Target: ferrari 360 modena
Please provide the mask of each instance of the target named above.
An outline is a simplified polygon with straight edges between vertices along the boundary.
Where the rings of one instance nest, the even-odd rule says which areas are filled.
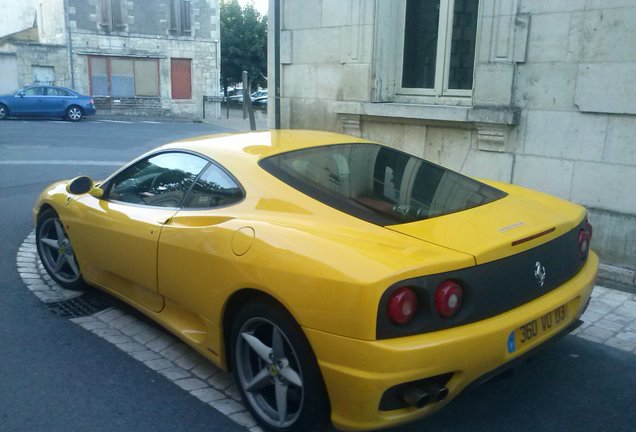
[[[330,424],[341,430],[379,429],[419,419],[442,408],[463,390],[520,363],[539,348],[576,328],[589,300],[599,261],[589,247],[592,231],[583,206],[514,185],[474,179],[391,147],[355,137],[325,132],[281,130],[243,134],[207,136],[170,143],[143,155],[97,184],[86,176],[56,183],[43,190],[34,208],[37,245],[41,261],[52,278],[67,289],[95,286],[125,301],[161,324],[219,367],[232,371],[245,403],[263,429],[277,432],[323,430]]]

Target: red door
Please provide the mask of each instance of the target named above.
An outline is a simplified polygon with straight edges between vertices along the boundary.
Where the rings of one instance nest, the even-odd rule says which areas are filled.
[[[172,94],[172,99],[191,99],[191,59],[181,59],[171,58],[171,72]]]

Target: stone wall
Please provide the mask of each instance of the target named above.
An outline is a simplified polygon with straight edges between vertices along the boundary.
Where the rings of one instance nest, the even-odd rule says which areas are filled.
[[[170,115],[162,107],[160,98],[150,97],[139,98],[133,97],[120,97],[116,98],[95,96],[94,99],[95,106],[99,113],[107,112],[118,115],[150,116],[153,117],[165,115]]]
[[[22,87],[33,83],[33,66],[44,66],[53,67],[54,71],[54,85],[70,87],[70,76],[68,62],[67,50],[65,46],[59,45],[45,45],[34,43],[24,43],[14,42],[13,45],[17,56],[18,76],[19,87]]]
[[[626,0],[577,0],[542,2],[527,0],[481,0],[472,96],[452,100],[407,98],[395,94],[395,57],[396,9],[400,2],[349,0],[319,0],[306,3],[282,0],[283,14],[281,37],[281,118],[283,127],[324,129],[345,132],[381,141],[471,175],[511,182],[548,192],[587,206],[595,229],[594,244],[604,262],[636,269],[636,200],[633,190],[636,180],[636,85],[636,3]],[[270,57],[269,78],[273,81],[275,71]],[[270,109],[270,126],[274,125],[274,109]],[[273,52],[273,34],[268,48]]]

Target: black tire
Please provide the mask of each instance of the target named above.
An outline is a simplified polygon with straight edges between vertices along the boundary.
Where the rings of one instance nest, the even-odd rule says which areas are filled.
[[[235,382],[250,412],[265,431],[276,432],[314,432],[330,430],[329,405],[323,380],[314,354],[301,328],[284,308],[269,298],[260,298],[244,305],[233,321],[231,329],[230,356]],[[269,360],[264,361],[265,356],[256,352],[251,344],[257,344],[250,337],[254,338],[262,343],[262,347],[270,350]],[[281,408],[277,398],[279,389],[284,396],[283,421],[280,420]],[[285,354],[274,357],[275,346],[279,347],[278,351]],[[278,345],[273,341],[277,332],[280,336]],[[249,383],[255,385],[251,392],[247,390]],[[293,384],[300,379],[300,386]]]
[[[52,279],[64,288],[71,290],[83,290],[86,286],[81,274],[80,270],[71,245],[62,223],[57,213],[52,209],[48,209],[39,215],[36,228],[36,244],[39,257],[46,271]]]
[[[0,120],[2,120],[8,117],[9,113],[9,111],[5,104],[0,104]]]
[[[83,118],[84,114],[84,113],[81,107],[75,105],[71,105],[73,106],[68,107],[65,114],[65,118],[70,121],[74,122],[78,122],[79,121]]]

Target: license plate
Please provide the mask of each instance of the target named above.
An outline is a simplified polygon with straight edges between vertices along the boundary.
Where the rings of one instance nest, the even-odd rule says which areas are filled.
[[[508,353],[512,353],[544,335],[564,325],[568,318],[568,304],[559,307],[548,313],[517,328],[510,333],[508,340]]]

